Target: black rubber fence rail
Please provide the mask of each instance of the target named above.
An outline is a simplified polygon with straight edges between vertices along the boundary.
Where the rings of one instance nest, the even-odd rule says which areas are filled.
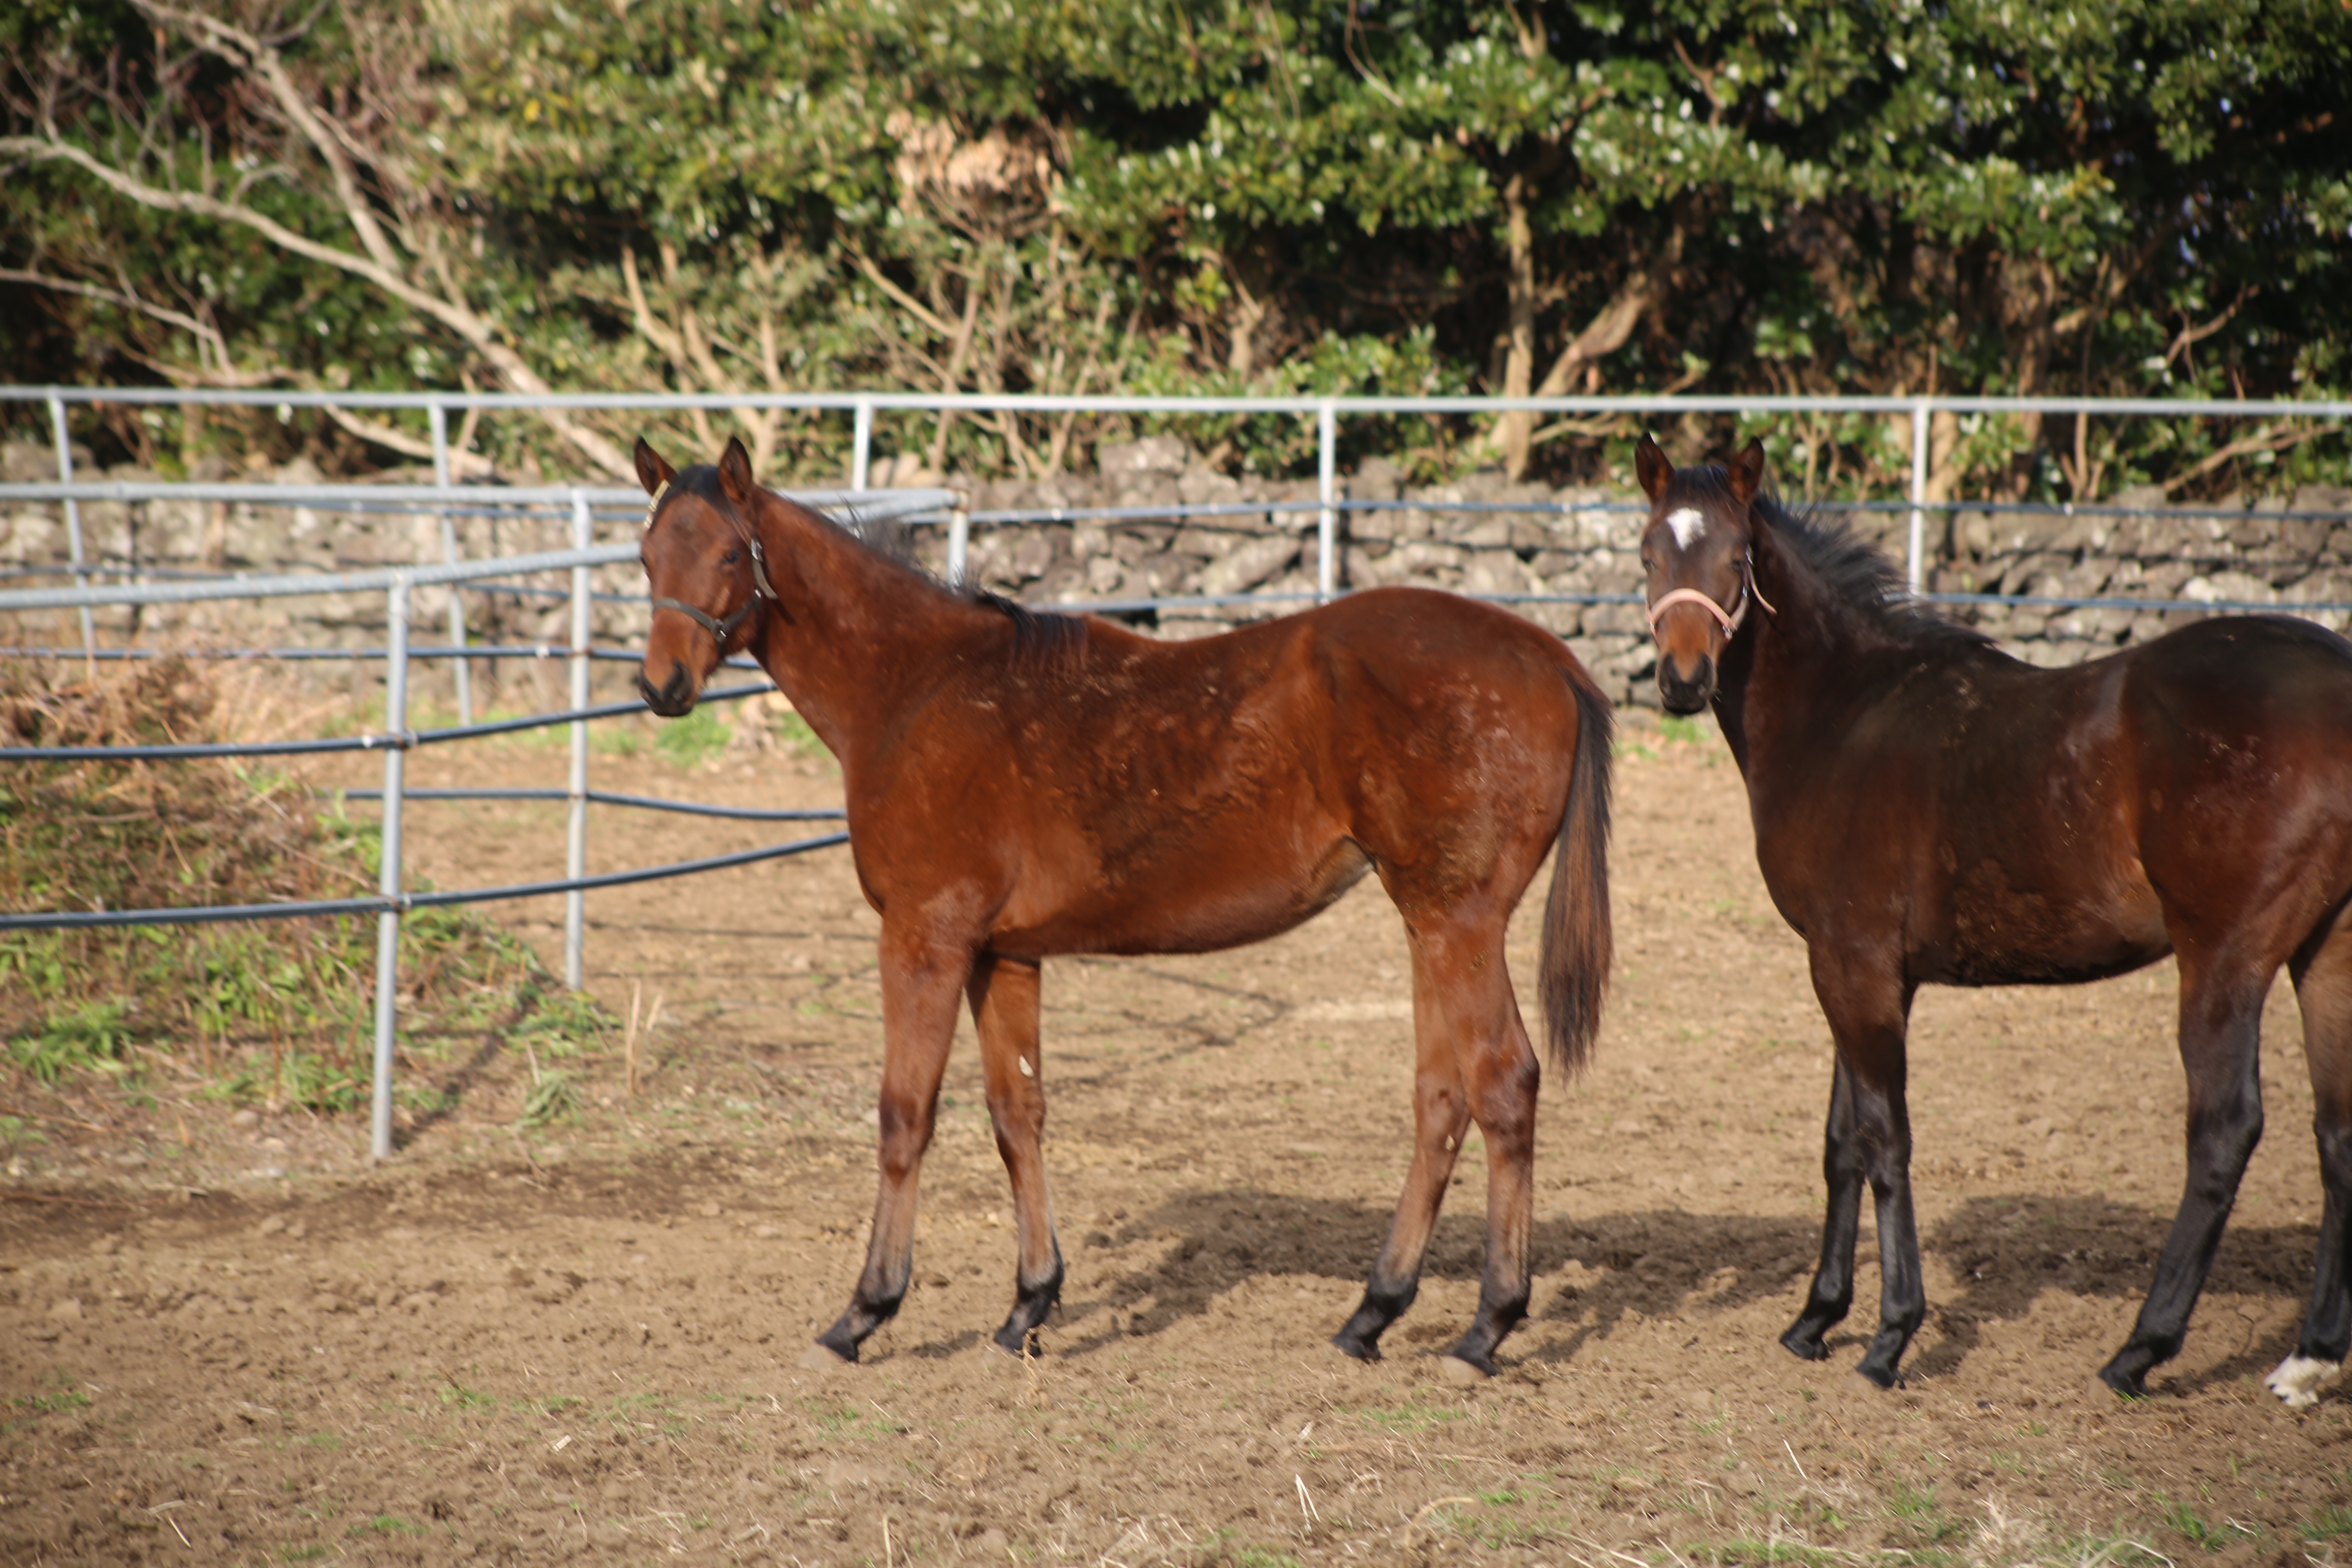
[[[616,716],[647,710],[641,698],[623,701],[473,724],[390,734],[264,742],[235,742],[78,747],[0,747],[0,762],[70,761],[83,758],[105,761],[185,760],[215,757],[263,756],[404,749]],[[774,689],[772,683],[763,682],[704,691],[701,701],[725,701],[757,695]]]
[[[394,912],[419,908],[480,902],[629,885],[756,863],[848,843],[847,833],[835,833],[730,854],[572,879],[557,879],[480,889],[425,891],[398,895],[251,905],[202,906],[123,910],[56,911],[0,915],[0,931],[205,923]]]

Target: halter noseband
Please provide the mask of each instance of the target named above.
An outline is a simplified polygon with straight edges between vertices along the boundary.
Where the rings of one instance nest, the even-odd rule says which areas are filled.
[[[733,635],[762,600],[782,605],[768,575],[763,548],[756,531],[730,508],[730,523],[749,551],[754,591],[735,612],[722,620],[698,607],[673,598],[657,596],[651,601],[654,609],[674,609],[687,616],[711,635],[722,658]],[[648,500],[646,527],[649,530],[670,487],[666,486]]]
[[[1703,591],[1685,587],[1672,590],[1646,606],[1646,619],[1654,638],[1661,616],[1668,609],[1678,603],[1693,603],[1703,606],[1717,619],[1727,637],[1736,633],[1746,618],[1751,599],[1770,614],[1778,615],[1776,608],[1764,599],[1755,582],[1752,552],[1743,553],[1740,590],[1733,609],[1728,611]]]

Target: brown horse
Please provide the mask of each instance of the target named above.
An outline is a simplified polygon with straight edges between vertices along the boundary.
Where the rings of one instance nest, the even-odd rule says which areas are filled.
[[[1064,1277],[1041,1154],[1040,962],[1049,954],[1205,952],[1274,937],[1324,909],[1370,869],[1403,915],[1413,960],[1416,1141],[1402,1198],[1360,1307],[1334,1341],[1352,1356],[1374,1360],[1380,1335],[1413,1299],[1426,1243],[1468,1123],[1478,1123],[1489,1152],[1487,1254],[1478,1311],[1453,1354],[1481,1372],[1528,1302],[1533,1136],[1539,1071],[1504,963],[1505,925],[1549,849],[1559,849],[1543,922],[1542,988],[1552,1064],[1571,1072],[1591,1047],[1612,949],[1605,871],[1611,721],[1606,701],[1560,641],[1508,613],[1449,595],[1390,589],[1200,641],[1159,642],[1097,618],[1036,614],[994,596],[950,590],[756,482],[743,447],[679,474],[640,440],[635,456],[652,503],[641,552],[656,605],[639,681],[649,707],[683,715],[723,656],[749,650],[840,762],[857,875],[879,915],[885,1053],[879,1103],[879,1189],[867,1258],[848,1309],[817,1343],[843,1361],[898,1309],[909,1281],[919,1166],[929,1140],[960,992],[977,1024],[988,1101],[1018,1215],[1016,1301],[994,1342],[1021,1352],[1053,1307]]]
[[[1859,1370],[1885,1387],[1926,1310],[1908,1173],[1905,1030],[1918,985],[2087,983],[2178,955],[2180,1050],[2189,1081],[2186,1191],[2133,1332],[2100,1375],[2121,1394],[2144,1394],[2146,1372],[2177,1352],[2263,1123],[2257,1039],[2263,1004],[2278,969],[2287,967],[2302,1005],[2325,1195],[2313,1294],[2299,1345],[2267,1378],[2289,1405],[2307,1405],[2344,1360],[2352,1332],[2352,644],[2309,623],[2277,617],[2217,617],[2069,670],[2032,668],[1912,603],[1882,556],[1762,497],[1764,453],[1753,443],[1728,466],[1676,470],[1646,437],[1636,467],[1653,510],[1642,543],[1664,706],[1683,714],[1712,704],[1748,788],[1759,867],[1778,909],[1803,939],[1836,1050],[1825,1143],[1827,1215],[1821,1259],[1807,1303],[1781,1342],[1802,1359],[1824,1358],[1823,1335],[1850,1308],[1860,1190],[1873,1188],[1882,1261],[1882,1320]]]

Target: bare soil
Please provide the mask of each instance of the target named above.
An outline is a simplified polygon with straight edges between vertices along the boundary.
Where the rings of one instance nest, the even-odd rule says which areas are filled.
[[[639,1095],[625,1094],[617,1035],[568,1062],[457,1046],[406,1068],[454,1100],[407,1116],[399,1156],[372,1168],[362,1125],[229,1112],[158,1069],[142,1096],[10,1087],[46,1135],[16,1148],[0,1197],[0,1561],[15,1563],[404,1562],[1094,1563],[2338,1563],[2352,1550],[2352,1423],[2343,1392],[2291,1413],[2257,1386],[2295,1341],[2320,1202],[2298,1024],[2283,985],[2267,1023],[2272,1121],[2182,1355],[2126,1405],[2092,1376],[2126,1333],[2179,1193],[2182,1111],[2169,966],[2081,990],[1927,993],[1914,1026],[1914,1117],[1932,1312],[1895,1393],[1877,1393],[1851,1371],[1875,1311],[1866,1218],[1862,1309],[1828,1364],[1800,1364],[1773,1342],[1798,1305],[1816,1244],[1828,1046],[1798,942],[1770,910],[1754,866],[1741,784],[1717,741],[1668,741],[1629,714],[1612,868],[1621,966],[1596,1066],[1544,1098],[1533,1317],[1506,1343],[1501,1378],[1464,1388],[1439,1363],[1475,1302],[1484,1169],[1474,1140],[1416,1304],[1368,1367],[1325,1343],[1353,1305],[1403,1175],[1411,1114],[1407,966],[1398,922],[1373,884],[1286,939],[1224,955],[1047,965],[1049,1154],[1070,1279],[1041,1359],[1017,1363],[986,1348],[1012,1290],[1011,1213],[970,1049],[959,1051],[925,1184],[915,1291],[858,1368],[803,1369],[802,1351],[847,1300],[869,1214],[879,1030],[871,916],[843,850],[590,898],[590,989],[617,1016],[660,994]],[[412,864],[446,887],[556,874],[562,860],[560,805],[425,804],[412,811]],[[753,805],[837,800],[829,765],[772,754],[689,773],[643,756],[597,758],[599,786]],[[596,809],[591,863],[612,868],[772,842],[797,830]],[[561,783],[561,752],[522,744],[415,761],[415,782]],[[578,1119],[520,1126],[533,1076],[562,1069],[583,1085]],[[493,910],[557,961],[562,905],[551,898]],[[1515,931],[1512,963],[1527,992],[1538,897]]]

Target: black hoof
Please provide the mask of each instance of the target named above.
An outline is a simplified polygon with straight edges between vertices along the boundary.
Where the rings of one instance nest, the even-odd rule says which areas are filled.
[[[857,1341],[848,1331],[845,1321],[837,1323],[814,1342],[814,1347],[829,1353],[840,1363],[855,1364],[859,1361],[859,1345]]]
[[[992,1336],[992,1342],[1000,1350],[1017,1358],[1042,1356],[1043,1352],[1036,1328],[1008,1322]]]
[[[2144,1383],[2144,1372],[2126,1369],[2112,1362],[2097,1374],[2117,1395],[2126,1399],[2139,1400],[2151,1397]]]
[[[1365,1338],[1346,1329],[1332,1335],[1329,1342],[1349,1357],[1365,1363],[1379,1362],[1383,1358],[1376,1340]]]
[[[1820,1332],[1801,1323],[1787,1330],[1780,1339],[1780,1343],[1793,1355],[1803,1361],[1815,1362],[1827,1360],[1829,1352]]]
[[[1890,1390],[1903,1384],[1903,1380],[1898,1367],[1893,1364],[1875,1364],[1870,1358],[1866,1358],[1856,1367],[1857,1373],[1880,1390]]]

